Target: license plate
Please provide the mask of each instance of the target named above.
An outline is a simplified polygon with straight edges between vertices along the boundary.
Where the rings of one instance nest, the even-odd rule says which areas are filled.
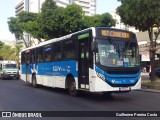
[[[9,76],[13,76],[15,75],[11,75]]]
[[[131,89],[128,87],[120,87],[120,89],[119,87],[120,91],[129,91]]]

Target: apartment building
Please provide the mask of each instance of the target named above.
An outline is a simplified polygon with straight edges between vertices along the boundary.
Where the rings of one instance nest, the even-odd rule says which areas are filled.
[[[86,15],[91,16],[95,15],[96,13],[96,0],[72,0],[72,2],[76,4],[81,6]]]
[[[91,16],[95,15],[96,13],[96,0],[55,0],[57,5],[62,7],[66,7],[67,5],[75,3],[76,4],[81,6],[86,15]]]
[[[87,15],[91,16],[96,14],[96,0],[55,0],[55,1],[57,5],[57,6],[64,7],[65,7],[70,4],[74,3],[81,6],[86,15]],[[38,13],[36,12],[40,12],[42,5],[45,0],[18,0],[15,9],[16,17],[21,11],[25,10],[24,11],[34,12]]]

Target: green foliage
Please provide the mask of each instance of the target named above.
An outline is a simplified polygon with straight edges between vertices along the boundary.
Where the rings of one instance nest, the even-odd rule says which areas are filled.
[[[38,28],[38,23],[37,19],[38,17],[38,13],[26,12],[24,11],[20,13],[18,17],[19,23],[21,27],[21,29],[25,32],[29,34],[34,38],[37,38],[41,43],[41,38],[40,40],[41,35]]]
[[[24,32],[20,23],[18,19],[19,18],[11,17],[10,16],[8,23],[9,28],[10,32],[14,34],[16,39],[18,40],[21,39],[23,40],[26,47],[27,47],[27,44],[23,37],[23,32]]]
[[[12,46],[7,45],[0,41],[0,60],[16,60],[18,63],[19,57],[18,55],[22,47],[22,45],[17,45],[14,47],[10,47]]]
[[[22,38],[23,31],[20,26],[18,19],[14,17],[10,17],[8,20],[8,24],[10,32],[14,34],[16,39],[22,39],[21,36]]]
[[[55,38],[60,37],[64,35],[66,35],[65,27],[64,23],[65,17],[65,8],[61,7],[57,7],[54,12],[52,16],[52,23],[53,29],[52,27],[53,33],[50,34],[53,35],[49,38]]]
[[[159,15],[160,9],[160,4],[159,0],[118,0],[122,2],[121,7],[120,5],[117,9],[117,13],[120,15],[122,22],[130,26],[134,26],[135,28],[140,30],[141,31],[145,31],[149,29],[155,24],[158,25],[160,24],[160,13]]]
[[[55,23],[54,20],[54,11],[55,11],[57,7],[55,1],[53,0],[46,0],[42,5],[41,13],[38,18],[38,24],[40,32],[42,36],[42,38],[43,38],[47,40],[48,39],[54,38],[54,33],[53,31]]]
[[[22,11],[19,15],[18,17],[10,17],[8,23],[9,28],[10,32],[14,34],[16,39],[22,39],[24,42],[26,47],[28,47],[28,46],[25,40],[24,41],[24,37],[23,33],[25,32],[31,34],[34,38],[38,38],[39,36],[38,32],[37,21],[36,22],[38,15],[37,13],[32,13],[24,11]]]
[[[2,48],[4,44],[4,43],[0,41],[0,48]]]
[[[84,13],[81,7],[80,6],[75,4],[70,4],[72,5],[68,5],[65,10],[65,17],[64,22],[65,30],[67,34],[75,32],[83,29],[84,27],[84,23],[83,19],[84,17]]]
[[[91,27],[110,27],[115,26],[116,21],[115,21],[109,13],[105,13],[101,15],[89,16],[85,16],[85,26],[86,28]]]
[[[116,22],[117,21],[112,18],[111,14],[107,13],[105,13],[100,16],[101,25],[99,26],[106,27],[110,27],[115,26]]]
[[[37,13],[28,12],[24,11],[20,12],[20,14],[18,15],[18,19],[20,23],[27,23],[29,21],[35,21],[33,20],[37,19],[38,15],[37,17]]]
[[[100,15],[96,15],[94,16],[86,16],[84,17],[85,25],[86,28],[91,27],[96,27],[101,26]]]

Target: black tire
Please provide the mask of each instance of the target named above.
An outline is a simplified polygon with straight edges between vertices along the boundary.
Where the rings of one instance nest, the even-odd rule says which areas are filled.
[[[76,88],[76,83],[73,77],[72,76],[69,80],[68,88],[69,94],[72,96],[76,96],[74,97],[78,96],[78,90]]]
[[[35,74],[32,78],[32,85],[34,88],[38,87],[37,82]]]

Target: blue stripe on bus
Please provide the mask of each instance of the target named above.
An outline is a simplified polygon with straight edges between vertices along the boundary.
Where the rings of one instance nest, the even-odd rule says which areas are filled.
[[[42,63],[30,64],[28,66],[28,74],[32,74],[33,73],[31,72],[36,70],[38,75],[42,75],[55,76],[65,76],[70,73],[75,77],[78,77],[78,72],[76,71],[76,67],[77,67],[79,66],[76,66],[76,62],[78,61],[73,60],[67,61],[51,62]],[[22,74],[26,74],[26,64],[22,64]]]
[[[105,81],[107,81],[113,84],[132,84],[136,83],[139,79],[140,75],[140,70],[138,73],[134,74],[109,74],[106,72],[102,70],[96,66],[96,73],[99,74],[100,72],[101,76],[104,75],[105,79]]]

